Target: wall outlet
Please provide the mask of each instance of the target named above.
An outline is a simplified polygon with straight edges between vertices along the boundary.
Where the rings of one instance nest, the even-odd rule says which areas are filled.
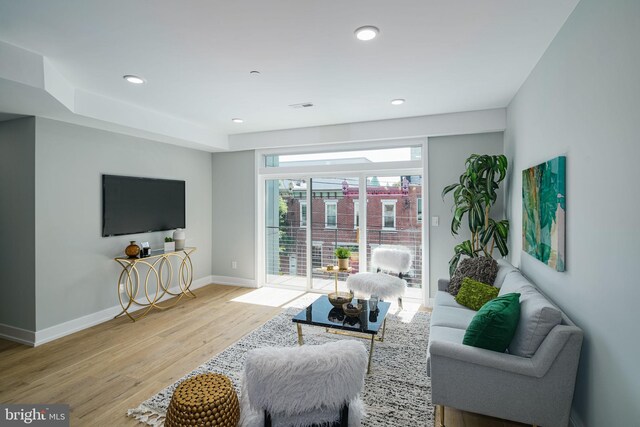
[[[431,224],[434,228],[435,227],[439,226],[439,217],[437,216],[433,216],[431,219]]]
[[[232,269],[237,269],[237,261],[232,261],[232,264],[231,262]]]

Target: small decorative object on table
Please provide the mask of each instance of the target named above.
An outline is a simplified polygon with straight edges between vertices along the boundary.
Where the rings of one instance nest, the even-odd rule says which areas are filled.
[[[173,233],[173,239],[175,243],[175,250],[183,250],[185,246],[186,234],[184,230],[185,229],[177,228]]]
[[[174,252],[176,248],[175,247],[175,243],[171,237],[165,237],[164,250],[166,252]]]
[[[333,271],[334,267],[334,265],[330,264],[329,265],[328,264],[326,268],[327,270],[328,271]]]
[[[356,304],[349,303],[343,304],[342,308],[345,314],[349,317],[359,317],[360,314],[363,310],[364,306],[362,303],[356,302]]]
[[[343,247],[339,247],[335,249],[335,254],[338,259],[338,266],[340,270],[347,270],[349,267],[349,259],[351,255],[351,251],[348,249]]]
[[[142,251],[140,256],[143,257],[148,257],[150,254],[150,247],[149,242],[141,242],[141,247]]]
[[[130,258],[137,258],[140,253],[140,248],[136,243],[135,241],[130,241],[130,243],[125,249],[125,254]]]
[[[353,298],[353,294],[345,292],[339,292],[335,291],[337,292],[329,293],[328,296],[329,301],[335,308],[342,308],[346,304],[350,303]]]
[[[377,295],[371,295],[369,301],[369,310],[373,312],[376,312],[379,300],[379,299]]]

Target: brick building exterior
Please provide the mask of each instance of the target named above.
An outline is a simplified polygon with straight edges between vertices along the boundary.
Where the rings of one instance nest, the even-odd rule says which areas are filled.
[[[367,185],[367,231],[368,237],[367,256],[370,260],[371,249],[381,244],[404,245],[414,252],[414,261],[408,282],[410,286],[421,286],[422,252],[422,184],[419,177],[403,177],[404,185],[392,186]],[[323,186],[314,184],[311,199],[311,208],[312,264],[313,268],[336,263],[334,252],[336,247],[347,247],[352,251],[351,264],[355,272],[359,271],[359,217],[358,210],[360,201],[358,188],[347,185],[336,180],[336,182],[325,182]],[[299,188],[281,189],[280,196],[286,205],[286,214],[280,226],[281,233],[280,244],[280,273],[301,276],[306,276],[307,226],[305,222],[306,204],[306,188]]]

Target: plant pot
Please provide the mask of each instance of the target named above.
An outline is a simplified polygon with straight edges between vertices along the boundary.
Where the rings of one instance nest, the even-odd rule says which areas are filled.
[[[343,259],[338,259],[338,266],[339,270],[347,270],[349,267],[349,258],[345,258]]]
[[[164,245],[164,252],[173,252],[176,250],[175,246],[175,242],[165,242]]]

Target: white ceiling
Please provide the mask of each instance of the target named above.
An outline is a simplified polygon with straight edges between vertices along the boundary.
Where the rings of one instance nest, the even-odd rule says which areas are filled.
[[[137,0],[66,0],[62,1],[0,0],[0,41],[36,54],[33,64],[44,63],[42,91],[57,99],[50,111],[43,107],[42,93],[34,95],[33,83],[25,84],[1,53],[22,54],[7,46],[0,53],[0,112],[62,117],[81,123],[85,119],[166,137],[224,149],[230,148],[219,141],[232,134],[505,107],[519,88],[579,0],[360,0],[340,1],[264,0],[213,1]],[[380,27],[380,37],[370,42],[358,42],[352,32],[362,24]],[[122,80],[124,73],[143,76],[148,83],[136,87]],[[292,109],[288,104],[314,102],[314,108]],[[404,97],[407,101],[403,106],[391,106],[390,99]],[[244,118],[244,124],[231,123],[233,117]],[[249,76],[251,70],[262,71],[259,77]]]

